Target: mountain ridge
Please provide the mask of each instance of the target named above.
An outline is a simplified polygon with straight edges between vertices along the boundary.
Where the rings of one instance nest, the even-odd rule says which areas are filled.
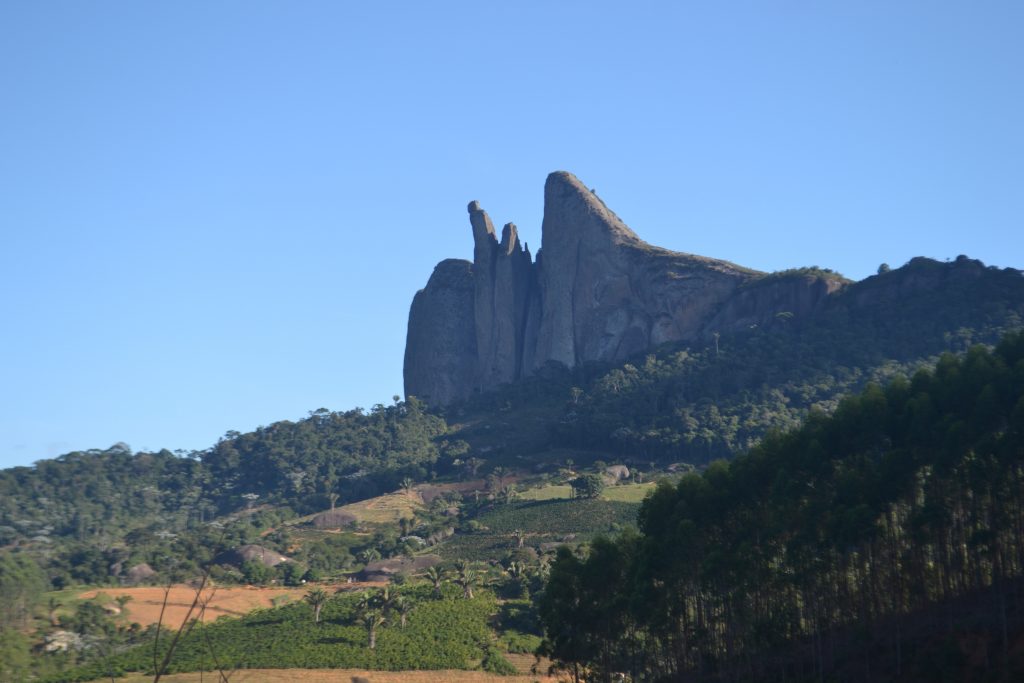
[[[442,260],[424,289],[415,295],[410,311],[404,368],[405,392],[441,406],[529,375],[552,360],[570,368],[589,361],[616,361],[668,342],[699,339],[768,321],[781,311],[801,316],[813,313],[829,295],[843,287],[846,280],[826,270],[784,284],[768,281],[772,294],[753,301],[739,289],[768,275],[724,260],[668,250],[645,242],[572,173],[556,170],[545,181],[541,247],[535,259],[520,245],[515,224],[505,224],[500,241],[488,215],[476,200],[468,205],[474,244],[473,262]],[[457,269],[464,276],[456,280],[451,275]],[[739,294],[733,309],[726,305]]]

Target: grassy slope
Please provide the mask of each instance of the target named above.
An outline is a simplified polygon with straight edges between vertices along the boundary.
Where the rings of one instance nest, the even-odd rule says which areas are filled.
[[[398,491],[344,505],[337,509],[342,512],[353,516],[357,522],[373,524],[394,524],[404,517],[410,517],[423,508],[422,500],[415,491],[408,494],[403,491]],[[304,516],[291,520],[286,525],[297,525],[309,522],[324,510]]]
[[[649,492],[653,491],[656,486],[655,482],[640,484],[631,484],[607,487],[600,496],[601,500],[631,503],[640,503]],[[559,485],[548,485],[530,489],[520,493],[518,497],[522,500],[539,501],[550,500],[571,499],[572,495],[571,485],[566,484]]]
[[[517,546],[517,540],[513,534],[517,529],[526,533],[528,546],[538,546],[543,543],[563,541],[569,537],[576,541],[586,540],[598,534],[611,532],[623,526],[635,523],[639,503],[602,500],[578,500],[550,499],[517,501],[507,505],[498,505],[476,517],[481,527],[479,531],[455,535],[436,548],[442,556],[451,559],[488,560],[501,558]]]

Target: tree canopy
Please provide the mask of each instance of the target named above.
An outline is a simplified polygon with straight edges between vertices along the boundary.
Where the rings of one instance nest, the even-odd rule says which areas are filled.
[[[1010,335],[993,351],[974,346],[961,358],[945,354],[935,368],[843,400],[832,417],[814,412],[800,429],[774,434],[734,462],[715,461],[702,475],[688,474],[675,486],[662,485],[641,506],[640,535],[595,542],[585,560],[563,551],[555,562],[540,606],[547,634],[546,651],[572,668],[586,670],[604,681],[616,670],[652,677],[696,676],[702,680],[779,680],[873,668],[877,674],[931,678],[937,655],[927,636],[909,640],[908,632],[943,633],[969,622],[993,639],[993,665],[1011,666],[1008,632],[1024,627],[1024,615],[1006,608],[1023,597],[1024,551],[1020,530],[1024,526],[1024,333]],[[969,619],[954,623],[928,610],[970,595]]]

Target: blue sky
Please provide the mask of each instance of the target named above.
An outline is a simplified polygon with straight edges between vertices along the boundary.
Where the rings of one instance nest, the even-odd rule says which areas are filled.
[[[406,317],[412,296],[441,258],[472,256],[465,204],[477,198],[498,224],[514,220],[530,245],[539,246],[543,180],[550,170],[572,170],[648,242],[769,270],[817,263],[858,279],[919,254],[945,259],[964,253],[999,266],[1024,267],[1024,4],[1017,2],[714,2],[628,3],[52,2],[9,0],[0,9],[0,466],[24,464],[70,451],[127,442],[134,448],[204,449],[229,429],[246,430],[320,408],[368,407],[400,393]]]

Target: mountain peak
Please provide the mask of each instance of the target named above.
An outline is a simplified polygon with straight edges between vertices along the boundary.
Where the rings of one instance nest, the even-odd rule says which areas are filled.
[[[595,193],[570,172],[556,171],[545,180],[542,243],[535,260],[520,246],[515,224],[506,223],[499,238],[490,219],[476,200],[467,205],[474,241],[473,263],[448,264],[415,298],[410,313],[405,372],[407,394],[443,404],[524,377],[552,361],[572,367],[588,361],[615,362],[668,342],[701,339],[709,335],[766,323],[782,310],[798,316],[814,313],[835,290],[812,278],[795,282],[773,281],[751,293],[741,287],[762,275],[723,261],[668,251],[644,243]]]
[[[556,171],[548,175],[545,186],[544,221],[544,231],[552,230],[579,229],[587,238],[643,243],[640,239],[598,196],[593,189],[589,188],[573,174],[566,171]]]

